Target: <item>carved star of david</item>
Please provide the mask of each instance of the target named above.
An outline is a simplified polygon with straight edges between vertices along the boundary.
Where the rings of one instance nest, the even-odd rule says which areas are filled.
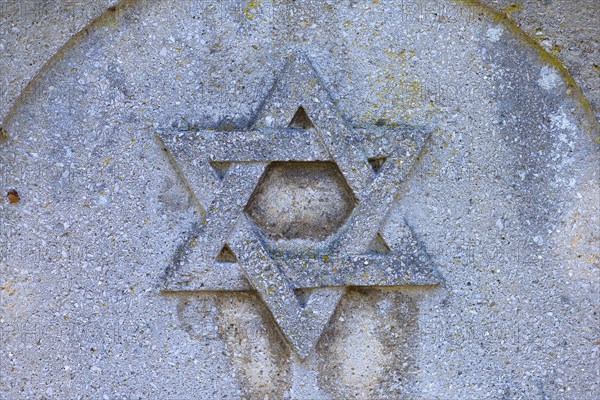
[[[202,221],[195,225],[178,250],[172,265],[168,267],[163,291],[257,291],[290,345],[302,359],[311,353],[347,286],[438,285],[442,279],[407,224],[399,227],[399,239],[389,244],[381,231],[389,210],[426,140],[427,131],[415,127],[353,126],[343,118],[314,67],[304,55],[295,55],[289,59],[247,130],[166,130],[158,135],[185,183],[197,197],[202,210]],[[290,253],[276,254],[267,247],[264,235],[244,210],[268,164],[276,161],[335,162],[358,201],[357,205],[326,247],[309,256]],[[297,295],[300,289],[305,295]]]

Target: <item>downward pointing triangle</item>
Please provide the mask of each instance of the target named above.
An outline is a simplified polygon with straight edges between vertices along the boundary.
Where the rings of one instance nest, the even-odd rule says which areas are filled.
[[[309,129],[315,127],[311,120],[304,108],[300,105],[292,118],[288,126],[289,128],[302,129]]]
[[[309,299],[313,292],[313,290],[309,289],[294,289],[294,293],[299,303],[302,307],[305,307]]]
[[[244,269],[246,277],[270,310],[282,333],[290,345],[301,359],[306,358],[318,341],[327,323],[333,314],[344,292],[343,288],[332,287],[322,288],[316,288],[308,292],[304,291],[297,291],[276,263],[272,261],[261,243],[256,237],[252,227],[247,218],[240,218],[236,229],[230,239],[231,248],[240,256],[240,264]]]
[[[378,173],[381,169],[385,163],[387,159],[388,158],[384,156],[381,156],[377,157],[373,157],[368,159],[368,161],[372,168],[375,173]]]
[[[322,333],[334,312],[344,292],[344,288],[319,288],[308,291],[303,291],[294,294],[299,308],[299,319],[290,324],[283,324],[279,321],[280,328],[291,345],[301,359],[305,359],[316,345]]]
[[[209,163],[212,168],[219,179],[219,180],[223,180],[232,164],[231,162],[209,161]]]
[[[389,245],[386,242],[382,235],[378,232],[372,241],[369,246],[369,251],[372,252],[379,254],[387,254],[391,252]]]

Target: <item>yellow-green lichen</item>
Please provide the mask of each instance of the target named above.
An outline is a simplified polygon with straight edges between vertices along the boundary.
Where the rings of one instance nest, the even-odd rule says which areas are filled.
[[[244,7],[243,11],[243,15],[249,20],[253,20],[255,16],[256,8],[262,4],[258,1],[257,1],[252,0],[247,3],[246,7]]]
[[[415,51],[402,48],[398,49],[389,48],[385,48],[384,52],[388,57],[388,63],[381,72],[372,81],[371,85],[374,101],[370,102],[366,112],[361,118],[366,122],[374,119],[392,121],[400,116],[406,120],[411,119],[411,113],[416,109],[420,109],[424,103],[425,95],[425,91],[420,81],[408,71],[408,62],[416,55]],[[378,105],[391,105],[382,108]]]
[[[503,12],[509,16],[513,13],[519,11],[520,11],[524,8],[518,3],[507,4],[503,9]]]

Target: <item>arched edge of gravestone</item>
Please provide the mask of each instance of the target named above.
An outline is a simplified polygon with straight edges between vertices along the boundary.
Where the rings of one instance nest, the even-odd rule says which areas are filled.
[[[3,115],[0,115],[0,143],[6,142],[10,137],[9,129],[7,127],[10,120],[16,113],[28,95],[32,93],[34,86],[41,77],[49,70],[53,67],[56,62],[62,58],[65,53],[75,48],[79,43],[81,38],[85,37],[89,31],[97,25],[104,23],[117,16],[121,9],[131,4],[141,0],[115,0],[111,5],[98,14],[92,16],[85,26],[66,40],[46,61],[35,73],[31,79],[24,85],[19,94],[9,100],[10,105],[7,112]]]
[[[598,131],[600,124],[595,115],[594,112],[580,87],[561,61],[542,47],[536,40],[529,35],[514,22],[506,12],[496,10],[490,6],[483,3],[479,0],[452,0],[452,1],[465,7],[471,7],[475,10],[479,10],[488,16],[493,21],[503,24],[518,40],[531,47],[536,51],[539,58],[542,62],[548,64],[556,69],[565,84],[567,96],[573,98],[582,111],[591,132]]]
[[[464,7],[470,7],[480,11],[494,21],[502,24],[521,41],[535,50],[542,61],[556,68],[565,84],[568,96],[572,97],[579,106],[585,117],[590,132],[600,132],[600,124],[582,90],[561,61],[547,51],[512,20],[508,14],[496,10],[489,6],[482,3],[478,0],[450,0]],[[95,26],[114,18],[124,7],[142,0],[121,0],[108,7],[99,15],[91,19],[86,26],[69,38],[48,60],[35,74],[33,78],[25,85],[22,90],[12,101],[7,113],[0,117],[0,143],[7,142],[10,137],[10,133],[7,127],[11,118],[17,111],[40,77],[47,71],[68,51],[74,48],[85,35]]]

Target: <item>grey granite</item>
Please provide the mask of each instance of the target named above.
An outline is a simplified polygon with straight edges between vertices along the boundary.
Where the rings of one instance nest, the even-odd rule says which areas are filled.
[[[3,14],[2,39],[3,65],[32,58],[34,66],[1,68],[12,80],[4,94],[0,170],[0,391],[6,398],[235,398],[596,399],[600,394],[598,363],[599,233],[598,124],[571,77],[504,19],[473,3],[446,1],[258,2],[124,1],[98,18],[69,18],[57,23],[75,27],[32,47],[31,56],[16,51],[29,21],[26,15]],[[244,211],[253,192],[270,161],[335,162],[358,202],[323,244],[269,238]],[[424,275],[409,275],[405,285],[387,287],[387,259],[390,267],[416,271],[432,267],[439,285],[419,285]],[[314,90],[327,92],[316,97],[321,108],[286,100]],[[289,147],[269,146],[269,131],[281,128]],[[185,264],[188,242],[212,252],[188,255],[206,263]],[[307,257],[303,245],[318,255],[339,243],[339,252],[327,260]],[[382,161],[389,149],[407,149],[406,162]],[[286,75],[281,73],[297,53],[308,61]],[[195,267],[186,290],[174,276]],[[277,92],[277,82],[306,77],[288,90]],[[201,235],[214,213],[227,217],[207,225],[215,234]],[[312,122],[293,117],[301,104]],[[393,138],[381,151],[371,142]],[[302,65],[311,67],[317,79],[303,75]],[[344,266],[343,274],[327,268],[328,263]],[[309,309],[320,311],[298,325]],[[290,260],[303,260],[306,273]],[[260,282],[278,283],[265,291]],[[370,265],[358,269],[359,256]]]

